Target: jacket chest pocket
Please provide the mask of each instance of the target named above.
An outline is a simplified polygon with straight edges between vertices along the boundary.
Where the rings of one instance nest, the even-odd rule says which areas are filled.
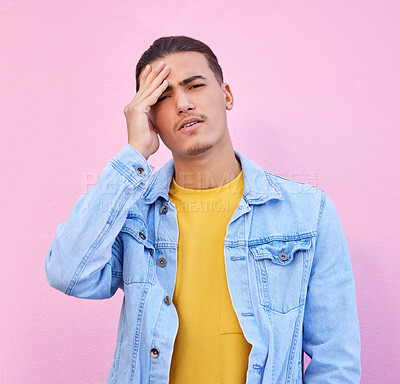
[[[123,247],[123,280],[125,284],[144,283],[150,283],[154,284],[154,273],[153,269],[154,263],[154,254],[155,250],[153,246],[147,239],[147,227],[141,219],[137,218],[131,218],[126,220],[121,230],[121,235]]]
[[[309,260],[309,254],[312,242],[312,238],[305,238],[296,240],[273,240],[263,244],[251,247],[250,250],[255,260],[255,270],[260,304],[265,307],[276,312],[285,313],[304,304],[305,300],[303,292],[307,261]]]

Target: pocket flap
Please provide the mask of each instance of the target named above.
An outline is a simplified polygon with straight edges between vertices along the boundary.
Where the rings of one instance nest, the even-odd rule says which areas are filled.
[[[147,227],[144,222],[139,217],[132,218],[127,218],[120,232],[128,233],[133,237],[146,248],[150,249],[150,253],[153,255],[155,249],[153,245],[149,242],[148,238]]]
[[[250,250],[256,260],[271,259],[271,261],[277,264],[284,265],[288,264],[292,261],[296,251],[302,250],[306,250],[310,249],[312,242],[312,238],[303,238],[305,239],[287,240],[273,240],[266,243],[250,247]]]

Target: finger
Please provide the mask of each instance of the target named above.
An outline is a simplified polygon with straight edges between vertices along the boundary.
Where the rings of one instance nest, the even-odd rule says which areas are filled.
[[[138,77],[139,83],[139,91],[142,87],[143,89],[143,84],[145,81],[148,75],[151,71],[151,65],[149,64],[147,64],[144,69],[143,68],[140,74],[139,75],[139,79]]]
[[[165,66],[161,71],[154,79],[150,85],[143,91],[143,97],[147,97],[153,93],[155,89],[157,89],[162,83],[168,75],[171,69],[167,66]]]
[[[153,81],[156,77],[163,69],[166,64],[162,60],[154,65],[153,66],[151,71],[148,75],[144,81],[143,86],[143,90],[146,91],[148,87]]]
[[[154,105],[157,101],[158,99],[167,87],[168,86],[168,82],[169,81],[165,80],[148,96],[147,101],[149,106]]]

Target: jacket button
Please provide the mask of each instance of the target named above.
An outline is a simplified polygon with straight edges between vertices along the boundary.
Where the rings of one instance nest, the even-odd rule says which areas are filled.
[[[166,214],[168,210],[167,206],[165,205],[163,205],[160,209],[160,214]]]
[[[171,304],[171,300],[170,296],[166,295],[168,296],[165,296],[164,300],[167,305],[170,305]]]
[[[164,257],[160,257],[157,261],[157,265],[161,267],[165,267],[167,263],[166,259]]]
[[[284,252],[283,251],[279,254],[279,258],[283,261],[289,260],[288,259],[288,255]]]
[[[159,352],[157,348],[152,348],[150,352],[151,357],[156,358],[159,356]]]
[[[142,177],[143,176],[145,171],[143,167],[137,167],[136,169],[136,173],[137,175]]]
[[[146,237],[144,233],[143,232],[139,232],[139,237],[144,240],[146,239]]]

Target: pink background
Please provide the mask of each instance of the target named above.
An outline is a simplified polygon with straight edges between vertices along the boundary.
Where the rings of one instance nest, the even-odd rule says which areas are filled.
[[[135,95],[134,73],[137,60],[157,37],[172,35],[187,35],[205,41],[216,53],[235,98],[235,106],[227,115],[234,147],[273,173],[314,185],[325,190],[332,199],[340,215],[350,250],[355,277],[362,344],[363,383],[397,384],[399,380],[400,300],[398,235],[399,203],[399,178],[400,4],[397,0],[375,1],[367,0],[253,1],[248,3],[223,1],[139,1],[106,1],[0,1],[0,109],[2,246],[0,383],[105,383],[113,355],[122,296],[121,290],[111,300],[93,301],[70,297],[50,287],[45,279],[44,260],[58,224],[66,219],[77,199],[93,184],[107,163],[127,142],[124,108]],[[158,169],[171,155],[164,145],[149,161]]]

